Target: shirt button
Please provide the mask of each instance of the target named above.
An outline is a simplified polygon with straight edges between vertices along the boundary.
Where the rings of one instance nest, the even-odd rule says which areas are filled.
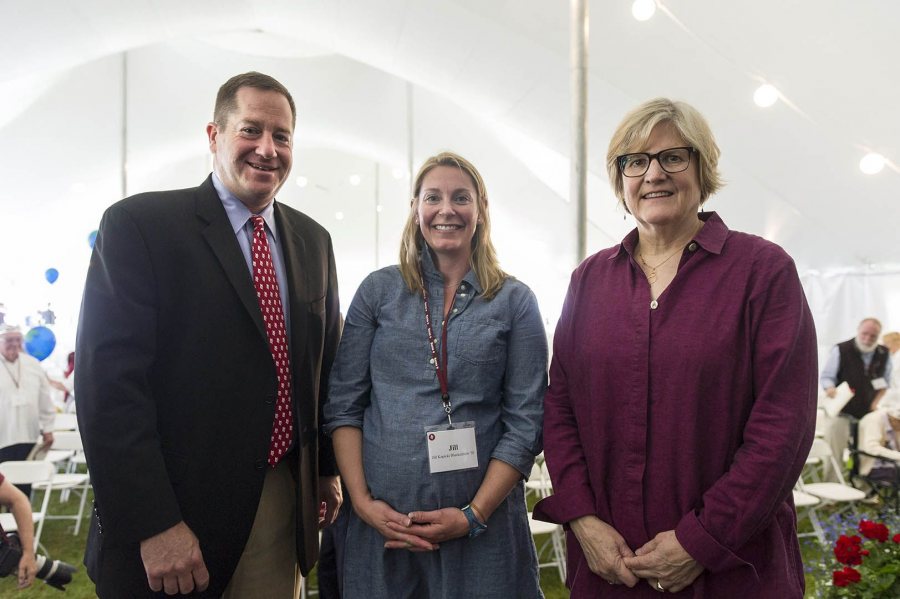
[[[460,290],[462,291],[466,291],[467,289],[466,283],[465,285],[464,283],[460,285]]]
[[[691,242],[688,247],[688,249],[690,252],[694,252],[697,250],[698,246],[699,245],[695,242]]]
[[[435,363],[435,359],[434,358],[430,358],[428,363],[433,365]]]
[[[657,309],[658,305],[658,304],[657,300],[652,300],[650,303],[650,308],[653,310]]]
[[[458,313],[458,308],[454,308],[453,311],[453,313]]]

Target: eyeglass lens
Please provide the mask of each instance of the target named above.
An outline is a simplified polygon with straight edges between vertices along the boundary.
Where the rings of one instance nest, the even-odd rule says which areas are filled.
[[[627,154],[620,157],[620,167],[624,175],[628,177],[636,177],[644,175],[648,170],[653,159],[657,159],[660,166],[667,173],[675,173],[685,171],[689,165],[692,148],[670,148],[656,154],[640,153]]]

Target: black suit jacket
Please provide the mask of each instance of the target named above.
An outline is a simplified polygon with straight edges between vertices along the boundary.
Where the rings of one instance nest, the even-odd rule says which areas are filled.
[[[139,542],[184,520],[197,536],[212,579],[207,592],[196,596],[219,597],[234,571],[252,526],[264,479],[276,397],[277,378],[250,272],[210,177],[198,188],[136,195],[111,206],[103,216],[87,276],[78,333],[78,418],[95,493],[95,509],[85,562],[101,597],[151,597],[139,553]],[[318,476],[336,474],[330,443],[318,427],[328,376],[341,330],[335,266],[330,236],[320,225],[301,213],[276,202],[275,211],[288,279],[295,435],[298,508],[297,546],[301,571],[308,574],[318,556]]]

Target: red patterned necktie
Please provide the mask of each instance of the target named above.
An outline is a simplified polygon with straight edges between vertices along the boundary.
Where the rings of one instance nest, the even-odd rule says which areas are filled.
[[[278,388],[268,462],[273,468],[289,448],[293,432],[293,422],[291,406],[291,379],[290,356],[286,338],[284,314],[278,284],[265,230],[265,222],[262,217],[253,215],[251,219],[254,228],[252,250],[253,278],[272,356],[277,370]]]

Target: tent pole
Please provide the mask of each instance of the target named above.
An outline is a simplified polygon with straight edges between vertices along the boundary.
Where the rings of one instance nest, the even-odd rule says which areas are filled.
[[[587,235],[587,192],[586,188],[587,172],[587,79],[589,32],[589,11],[588,0],[571,0],[570,24],[571,30],[570,63],[572,104],[572,150],[570,180],[570,197],[577,205],[576,221],[577,233],[577,264],[586,258]]]

